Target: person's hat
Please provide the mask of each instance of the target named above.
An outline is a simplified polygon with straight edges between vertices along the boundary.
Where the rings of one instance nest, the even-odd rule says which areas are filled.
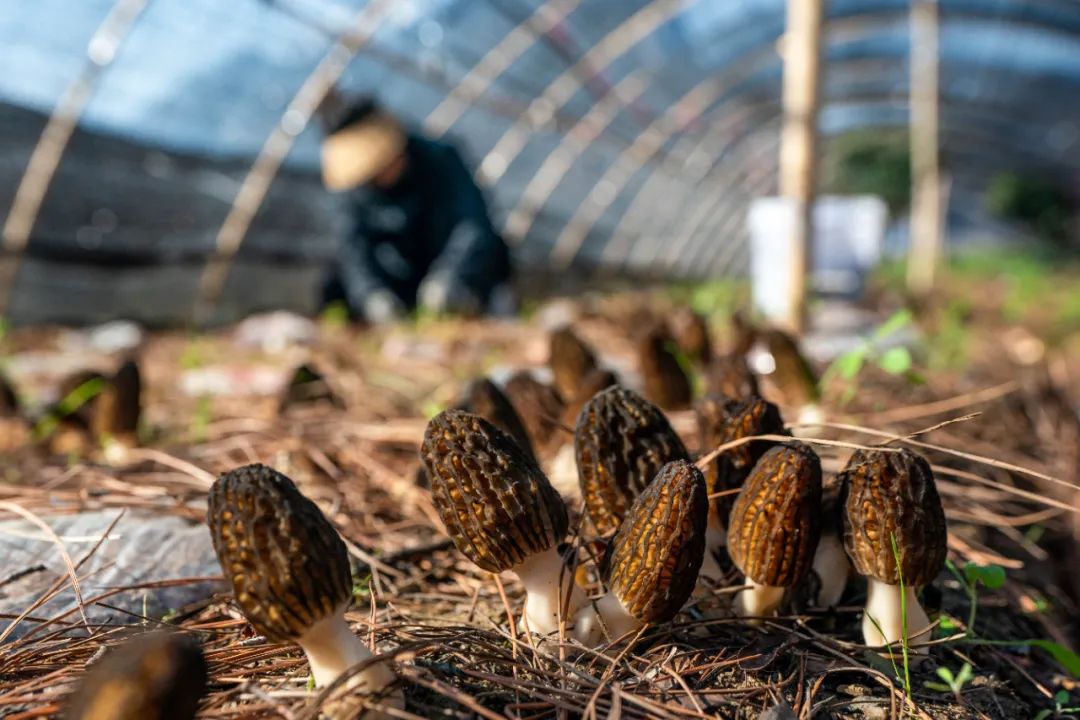
[[[377,106],[371,98],[363,97],[339,109],[322,113],[327,136],[322,145],[321,156],[323,182],[328,189],[336,191],[349,190],[367,183],[403,153],[406,145],[406,135],[397,120]]]

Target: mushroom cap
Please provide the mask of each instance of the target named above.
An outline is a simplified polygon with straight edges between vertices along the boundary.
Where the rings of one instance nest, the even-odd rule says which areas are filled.
[[[644,622],[664,622],[673,618],[689,598],[695,586],[705,552],[708,502],[703,474],[693,465],[683,459],[664,465],[651,483],[635,500],[609,546],[605,561],[608,586],[630,614]]]
[[[569,527],[565,504],[534,460],[506,434],[479,416],[460,410],[447,410],[429,421],[421,448],[421,457],[430,480],[433,501],[449,536],[459,551],[482,569],[492,572],[507,570],[533,555],[552,548],[563,539]]]
[[[713,358],[707,370],[707,387],[709,392],[731,400],[744,401],[760,394],[756,376],[750,368],[745,357],[741,355],[726,355]]]
[[[470,382],[452,405],[452,409],[463,410],[481,417],[509,436],[531,457],[535,458],[534,448],[521,418],[511,402],[500,388],[487,378],[479,378]]]
[[[516,373],[507,380],[505,387],[505,394],[517,412],[534,448],[542,455],[547,455],[563,444],[564,436],[561,426],[561,419],[566,405],[554,387],[536,380],[529,371],[521,371]]]
[[[689,405],[692,399],[692,389],[690,380],[675,354],[670,349],[676,344],[663,324],[656,324],[639,340],[638,347],[639,362],[644,382],[645,396],[663,409],[682,409]]]
[[[786,434],[778,407],[757,396],[742,401],[711,395],[700,400],[695,406],[702,452],[707,455],[720,445],[746,437],[768,434]],[[755,464],[777,442],[770,440],[756,440],[725,451],[706,467],[705,474],[709,494],[740,488]],[[733,494],[714,499],[714,511],[722,524],[726,521],[735,502]]]
[[[194,717],[200,700],[206,689],[208,674],[207,665],[199,644],[189,636],[174,632],[152,632],[138,635],[106,653],[102,658],[88,669],[69,699],[64,716],[67,720],[189,720]]]
[[[682,305],[675,309],[670,316],[668,324],[671,335],[681,352],[694,361],[703,364],[708,363],[712,355],[712,345],[707,322],[705,318],[688,306]]]
[[[127,359],[106,382],[94,405],[91,424],[94,435],[99,438],[109,436],[113,437],[132,436],[136,435],[141,409],[141,375],[135,359]]]
[[[858,573],[892,585],[900,584],[897,557],[905,586],[919,587],[929,584],[944,566],[947,548],[947,525],[930,466],[923,457],[905,448],[898,451],[856,450],[840,475],[842,486],[840,498],[845,549]],[[891,535],[896,539],[896,556],[893,552]]]
[[[616,530],[633,501],[648,485],[665,464],[677,460],[690,460],[686,448],[661,411],[654,405],[632,391],[620,386],[612,386],[595,395],[586,405],[579,416],[574,435],[575,452],[581,489],[587,512],[598,532],[604,534]]]
[[[816,453],[803,443],[789,442],[772,448],[761,457],[747,478],[731,512],[728,527],[728,551],[735,565],[749,578],[762,585],[777,587],[790,587],[797,584],[810,570],[820,535],[822,488],[821,463]]]
[[[591,348],[568,326],[553,331],[550,337],[550,348],[549,365],[553,373],[555,387],[564,399],[576,398],[583,381],[588,374],[597,367],[597,359]]]
[[[772,377],[788,405],[803,405],[816,402],[820,399],[820,391],[817,378],[809,362],[801,350],[798,340],[789,334],[777,329],[770,329],[762,332],[762,338],[775,362],[775,370]]]
[[[242,612],[259,633],[276,642],[295,641],[318,621],[343,608],[351,599],[351,574],[345,544],[318,507],[301,493],[290,479],[267,466],[256,464],[235,469],[221,475],[209,491],[207,519],[216,553]]]

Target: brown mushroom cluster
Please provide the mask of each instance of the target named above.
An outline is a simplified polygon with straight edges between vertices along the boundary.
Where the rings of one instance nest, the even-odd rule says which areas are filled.
[[[790,437],[777,406],[763,398],[742,351],[715,358],[694,317],[683,312],[668,328],[653,324],[640,341],[640,365],[647,394],[681,407],[683,390],[666,395],[674,369],[684,372],[674,352],[691,359],[715,389],[694,405],[702,456],[697,466],[661,408],[609,376],[590,384],[602,372],[598,356],[568,327],[551,337],[552,386],[523,371],[515,374],[506,387],[526,429],[526,439],[477,409],[445,411],[429,423],[420,456],[432,483],[433,501],[455,546],[481,570],[515,573],[526,592],[522,625],[543,635],[563,631],[588,647],[626,637],[645,624],[671,621],[693,596],[700,578],[729,585],[717,557],[724,552],[746,581],[734,594],[733,611],[753,622],[776,614],[788,600],[832,607],[843,596],[852,567],[870,582],[864,624],[866,642],[878,646],[902,639],[923,640],[928,626],[914,593],[940,570],[944,555],[944,520],[927,464],[909,451],[858,452],[835,481],[825,482],[819,457],[809,445]],[[567,430],[555,418],[573,409],[562,393],[579,401],[589,392],[574,420],[573,449],[584,515],[575,519],[530,451],[531,443],[545,447]],[[585,578],[575,564],[590,561],[562,548],[575,524],[584,538],[607,548],[593,574],[605,591],[590,601],[575,580]],[[912,548],[916,526],[932,527],[921,551]],[[908,618],[895,618],[901,576]],[[891,557],[890,536],[904,544],[898,567]]]

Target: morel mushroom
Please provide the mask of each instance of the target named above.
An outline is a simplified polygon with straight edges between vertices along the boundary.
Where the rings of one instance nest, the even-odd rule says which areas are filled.
[[[18,417],[21,411],[18,398],[13,387],[7,378],[2,374],[0,374],[0,418],[9,418]]]
[[[687,407],[692,399],[692,389],[690,380],[675,354],[670,350],[675,343],[663,325],[657,324],[642,336],[638,343],[638,358],[644,382],[645,396],[663,409],[674,410]]]
[[[209,492],[207,519],[216,553],[241,611],[256,630],[273,642],[296,642],[306,654],[316,687],[327,686],[353,665],[372,658],[372,654],[348,626],[344,615],[353,594],[346,545],[318,507],[301,493],[289,478],[266,466],[256,464],[237,468],[220,476]],[[404,706],[400,688],[387,698],[387,689],[394,681],[394,673],[384,664],[376,662],[349,681],[366,694],[382,695],[379,701],[398,708]],[[380,716],[369,712],[364,718]]]
[[[188,636],[172,632],[152,632],[140,635],[109,651],[86,672],[68,701],[64,717],[68,720],[190,720],[194,717],[208,680],[207,665],[199,644]]]
[[[616,639],[646,624],[671,621],[692,594],[704,556],[708,501],[703,474],[685,459],[665,464],[650,485],[637,497],[612,540],[603,561],[609,592],[590,607],[582,610],[575,628],[575,636],[586,645],[594,646],[602,642],[605,628],[609,638]]]
[[[521,418],[508,398],[492,381],[486,378],[479,378],[469,383],[450,408],[461,410],[480,416],[508,435],[532,458],[536,457],[532,443]]]
[[[553,332],[550,337],[550,350],[549,365],[552,371],[555,386],[562,398],[569,399],[578,397],[580,387],[588,374],[599,366],[594,352],[568,326]]]
[[[462,410],[479,416],[510,436],[531,458],[536,459],[532,443],[521,418],[508,398],[492,381],[486,378],[480,378],[469,382],[448,409]],[[429,480],[422,464],[416,471],[416,484],[421,487],[429,487]]]
[[[908,641],[921,642],[930,637],[930,623],[917,598],[917,589],[933,581],[944,565],[947,550],[945,517],[930,466],[924,458],[906,449],[897,451],[859,450],[854,453],[840,476],[842,484],[841,499],[845,548],[857,572],[868,579],[868,593],[862,626],[865,642],[872,647],[902,641],[906,633]],[[901,599],[907,614],[901,612]]]
[[[742,438],[772,434],[786,434],[781,416],[776,406],[758,397],[752,397],[740,402],[711,394],[695,405],[702,454],[707,455],[722,445]],[[756,440],[726,450],[704,468],[708,491],[710,495],[739,489],[755,464],[777,442],[770,440]],[[719,577],[720,568],[713,558],[716,551],[726,544],[728,518],[736,501],[735,494],[729,493],[713,499],[710,515],[710,526],[706,565],[702,575],[706,577]]]
[[[730,400],[741,401],[760,395],[757,379],[743,355],[727,355],[714,358],[708,366],[706,381],[708,392]]]
[[[616,530],[636,497],[647,487],[661,467],[676,460],[689,460],[689,456],[682,442],[660,410],[642,397],[625,388],[614,386],[599,393],[587,403],[578,419],[574,440],[581,491],[587,514],[598,532],[605,534]]]
[[[112,462],[118,462],[124,459],[126,449],[134,447],[138,444],[138,425],[141,413],[141,375],[136,361],[128,358],[105,383],[103,389],[94,402],[91,426],[95,439],[104,447],[106,459]]]
[[[344,409],[344,404],[340,397],[335,393],[324,376],[309,363],[301,363],[292,373],[279,399],[278,411],[281,415],[295,407],[325,403],[337,409]]]
[[[574,571],[566,566],[557,548],[567,532],[568,518],[565,504],[531,456],[527,455],[508,435],[478,416],[459,410],[446,410],[428,423],[420,453],[430,481],[433,501],[449,536],[459,551],[480,568],[495,573],[513,570],[527,591],[523,617],[531,630],[543,634],[558,632],[560,616],[569,622],[585,599],[574,582]]]
[[[764,454],[748,476],[732,510],[728,526],[728,551],[735,565],[743,572],[750,587],[736,595],[736,609],[741,615],[758,618],[772,615],[781,604],[786,589],[801,582],[810,569],[820,534],[822,485],[820,459],[810,448],[802,443],[793,442],[774,447]]]
[[[571,437],[561,429],[561,418],[566,406],[561,397],[553,387],[539,381],[529,371],[519,371],[506,380],[505,394],[519,416],[534,449],[540,457],[549,457]]]
[[[565,397],[566,407],[563,414],[564,424],[570,427],[575,426],[585,404],[600,392],[619,383],[618,377],[610,370],[598,368],[590,372],[583,380],[577,395],[571,398]]]
[[[671,314],[668,324],[671,335],[680,351],[688,358],[702,366],[707,365],[712,357],[712,347],[710,335],[706,319],[688,306],[680,306]]]

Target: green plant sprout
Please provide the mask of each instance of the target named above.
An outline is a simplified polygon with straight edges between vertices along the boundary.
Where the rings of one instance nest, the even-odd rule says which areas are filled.
[[[1080,656],[1062,645],[1046,639],[996,640],[979,637],[975,630],[975,622],[977,617],[979,586],[984,586],[992,590],[1001,588],[1005,584],[1006,576],[1004,569],[996,565],[982,566],[972,563],[967,563],[962,571],[950,561],[946,560],[946,567],[955,577],[969,599],[970,608],[966,626],[961,632],[957,632],[945,639],[973,645],[996,646],[1018,648],[1038,648],[1050,655],[1056,662],[1074,678],[1080,678]],[[956,622],[943,616],[939,627],[945,630],[957,630]]]
[[[195,442],[202,442],[206,440],[208,428],[212,418],[212,405],[210,395],[203,395],[198,398],[192,422],[192,435]]]
[[[963,704],[962,695],[964,687],[973,679],[973,671],[970,663],[965,662],[955,675],[948,667],[938,667],[935,673],[945,682],[941,683],[928,681],[923,684],[929,689],[944,693],[951,692],[958,703]]]
[[[1080,715],[1080,707],[1068,707],[1064,706],[1070,701],[1070,696],[1068,692],[1064,690],[1059,690],[1054,697],[1054,708],[1040,710],[1032,720],[1045,720],[1048,718],[1056,718],[1067,715]]]
[[[858,389],[858,376],[868,363],[872,363],[891,375],[902,376],[914,384],[921,384],[924,380],[912,370],[913,360],[909,350],[905,347],[899,346],[881,350],[879,345],[889,336],[910,325],[914,321],[910,310],[904,309],[897,312],[882,324],[867,338],[854,348],[836,358],[824,372],[821,382],[822,387],[838,376],[845,381],[845,389],[840,400],[840,405],[845,405],[853,399]]]
[[[96,377],[84,382],[72,390],[57,403],[52,411],[48,413],[35,424],[33,431],[35,439],[40,440],[49,436],[56,430],[61,419],[70,415],[101,393],[105,385],[104,379]]]

